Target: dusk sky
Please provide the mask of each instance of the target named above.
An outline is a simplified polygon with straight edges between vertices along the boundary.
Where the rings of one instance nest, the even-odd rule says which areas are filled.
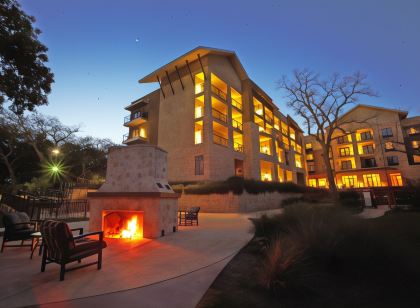
[[[193,48],[200,45],[235,51],[251,78],[271,96],[284,114],[291,113],[284,104],[282,92],[276,88],[276,81],[284,74],[290,74],[296,68],[308,68],[326,75],[336,72],[347,74],[359,70],[367,74],[370,85],[379,93],[380,97],[365,99],[363,103],[407,110],[412,116],[420,114],[420,4],[420,0],[386,1],[336,1],[291,1],[146,1],[74,0],[68,1],[46,0],[22,0],[21,4],[25,12],[36,17],[36,26],[42,30],[41,40],[49,49],[49,65],[55,75],[55,82],[49,98],[49,105],[38,109],[43,113],[56,116],[67,125],[82,124],[83,134],[112,139],[115,143],[121,143],[123,134],[128,131],[123,125],[123,117],[129,113],[123,109],[131,102],[157,88],[157,84],[145,85],[137,83],[138,79]]]

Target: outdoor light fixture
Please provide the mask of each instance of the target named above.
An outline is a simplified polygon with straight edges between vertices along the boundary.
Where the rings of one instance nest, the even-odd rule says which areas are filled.
[[[60,150],[58,148],[54,148],[52,151],[53,154],[56,155],[60,154]]]

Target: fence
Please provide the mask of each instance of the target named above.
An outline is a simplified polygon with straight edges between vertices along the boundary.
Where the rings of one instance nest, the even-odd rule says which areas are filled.
[[[31,196],[3,195],[1,202],[17,211],[26,212],[30,218],[35,220],[54,219],[83,219],[88,217],[89,208],[87,199],[76,200],[64,199],[65,200],[35,197]]]

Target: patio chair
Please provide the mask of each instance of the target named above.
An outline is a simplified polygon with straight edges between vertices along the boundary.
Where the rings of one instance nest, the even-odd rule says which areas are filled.
[[[193,226],[194,224],[198,226],[198,214],[200,210],[200,207],[192,207],[188,209],[189,210],[179,212],[179,225],[188,226],[188,225]]]
[[[1,248],[0,252],[3,252],[4,248],[9,247],[31,247],[32,250],[33,240],[31,234],[35,232],[37,224],[36,221],[31,221],[28,215],[24,212],[15,212],[11,213],[3,213],[3,222],[5,229]],[[7,242],[15,242],[20,240],[21,244],[6,245]],[[29,244],[24,244],[24,242],[29,240],[32,242]]]
[[[64,277],[66,272],[96,264],[99,271],[102,266],[102,250],[107,246],[105,241],[103,239],[103,231],[92,232],[75,236],[74,237],[68,225],[64,222],[50,220],[46,220],[41,225],[41,232],[44,245],[41,268],[41,272],[44,272],[47,264],[56,263],[60,265],[60,281],[64,280]],[[77,267],[66,269],[66,264],[77,261],[79,264],[84,258],[98,254],[97,261],[88,263]],[[94,236],[92,235],[99,236],[98,240],[89,239],[88,236]]]

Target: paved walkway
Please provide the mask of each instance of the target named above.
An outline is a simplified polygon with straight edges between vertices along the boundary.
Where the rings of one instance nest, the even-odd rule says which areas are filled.
[[[359,214],[358,215],[359,217],[367,219],[375,218],[383,216],[386,212],[390,210],[388,205],[381,205],[376,208],[366,208]]]
[[[161,307],[165,306],[176,307],[194,307],[219,273],[235,254],[252,238],[251,224],[247,218],[259,216],[261,212],[248,215],[242,214],[200,214],[200,227],[182,227],[179,232],[154,240],[144,240],[133,242],[126,240],[107,240],[108,246],[104,252],[103,269],[98,272],[94,266],[67,273],[65,281],[58,282],[58,266],[54,264],[48,265],[46,272],[40,273],[40,257],[35,255],[33,260],[29,260],[29,251],[25,248],[10,248],[0,255],[0,272],[3,276],[0,280],[0,307],[15,307],[33,305],[39,305],[47,307],[90,307],[94,306],[109,307]]]

